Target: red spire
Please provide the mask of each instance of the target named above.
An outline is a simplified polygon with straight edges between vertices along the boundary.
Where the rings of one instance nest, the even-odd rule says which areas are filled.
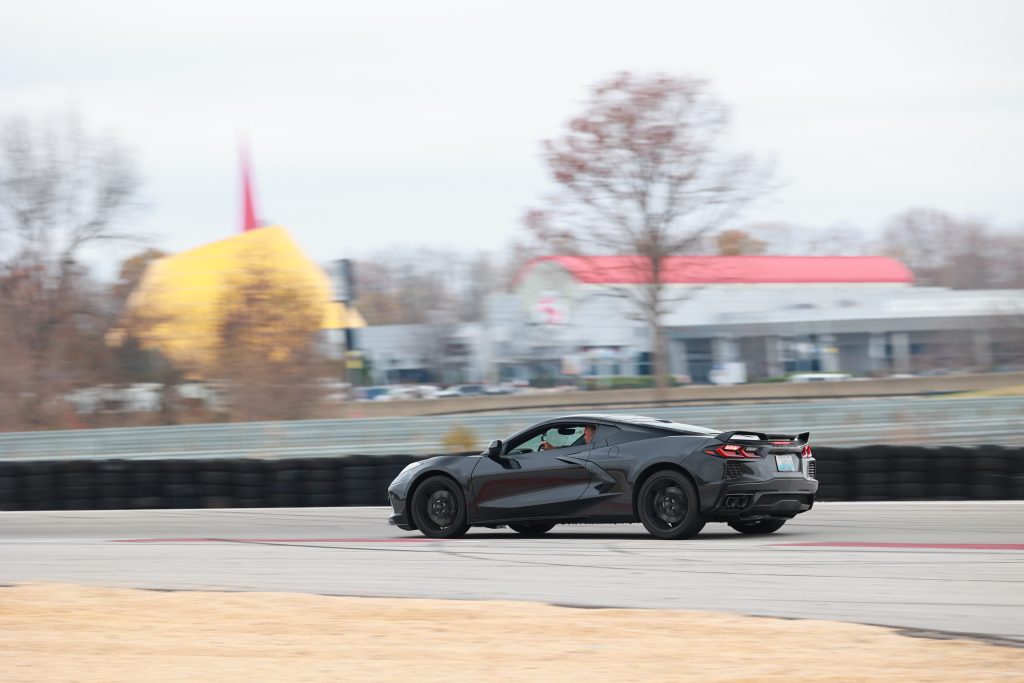
[[[246,232],[258,228],[257,216],[251,181],[251,175],[249,155],[247,145],[243,144],[241,150],[241,167],[243,191],[243,213],[242,232]]]

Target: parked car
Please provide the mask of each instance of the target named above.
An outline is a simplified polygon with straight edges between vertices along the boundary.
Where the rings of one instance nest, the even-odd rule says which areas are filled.
[[[439,387],[432,385],[418,385],[413,388],[416,390],[416,397],[424,399],[433,399],[437,398],[437,395],[440,390]]]
[[[489,385],[484,387],[484,393],[490,395],[506,395],[518,392],[518,388],[508,384],[498,384],[496,385]]]
[[[479,385],[466,384],[464,385],[454,385],[446,389],[437,392],[435,395],[438,398],[465,397],[478,396],[484,395],[485,391],[483,387]]]
[[[357,401],[384,401],[391,400],[391,396],[392,388],[388,386],[370,386],[366,387],[360,387],[356,389],[355,395]]]
[[[852,379],[851,374],[841,373],[828,373],[823,372],[819,373],[804,373],[794,374],[789,377],[787,381],[797,383],[820,382],[843,381]]]
[[[356,390],[357,399],[363,401],[388,401],[403,400],[432,399],[437,397],[438,388],[431,385],[377,385],[379,386],[361,387]]]

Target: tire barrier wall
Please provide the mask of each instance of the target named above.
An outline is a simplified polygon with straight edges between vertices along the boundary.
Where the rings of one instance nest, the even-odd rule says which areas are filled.
[[[1024,500],[1024,449],[991,445],[972,447],[940,447],[888,446],[881,445],[855,448],[814,447],[819,490],[816,499],[841,501],[932,500]]]
[[[345,506],[386,505],[386,487],[404,466],[420,457],[395,455],[273,459],[55,460],[0,462],[0,510],[46,510]],[[1024,449],[994,446],[933,448],[894,446],[872,446],[856,448],[815,448],[817,474],[820,484],[818,499],[864,501],[911,500],[1024,499]]]

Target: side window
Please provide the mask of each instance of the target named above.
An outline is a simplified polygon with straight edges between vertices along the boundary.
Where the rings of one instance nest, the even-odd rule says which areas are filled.
[[[553,448],[560,448],[573,445],[582,440],[584,430],[584,426],[573,426],[564,425],[548,429],[543,439],[548,442]]]
[[[544,439],[544,431],[531,437],[527,437],[527,439],[516,444],[512,444],[506,452],[510,454],[517,454],[535,452],[539,449],[541,443]]]
[[[509,454],[519,454],[530,453],[550,449],[556,449],[585,444],[585,433],[586,425],[581,424],[575,425],[567,425],[563,424],[546,428],[540,432],[525,436],[518,441],[510,441],[505,452]]]

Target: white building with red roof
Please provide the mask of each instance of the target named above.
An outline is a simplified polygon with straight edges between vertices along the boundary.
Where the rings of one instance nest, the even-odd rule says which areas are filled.
[[[716,368],[741,365],[749,381],[802,372],[839,372],[854,375],[878,375],[941,371],[970,367],[978,369],[1021,362],[1024,292],[1017,290],[968,291],[915,287],[912,272],[897,259],[875,256],[825,257],[807,256],[681,256],[665,259],[658,280],[665,291],[662,321],[668,339],[669,371],[684,381],[708,382]],[[650,374],[651,334],[633,301],[656,281],[646,260],[627,256],[545,256],[526,262],[516,277],[513,295],[497,304],[487,326],[491,361],[503,379],[552,377],[578,371],[584,375],[641,375]]]

